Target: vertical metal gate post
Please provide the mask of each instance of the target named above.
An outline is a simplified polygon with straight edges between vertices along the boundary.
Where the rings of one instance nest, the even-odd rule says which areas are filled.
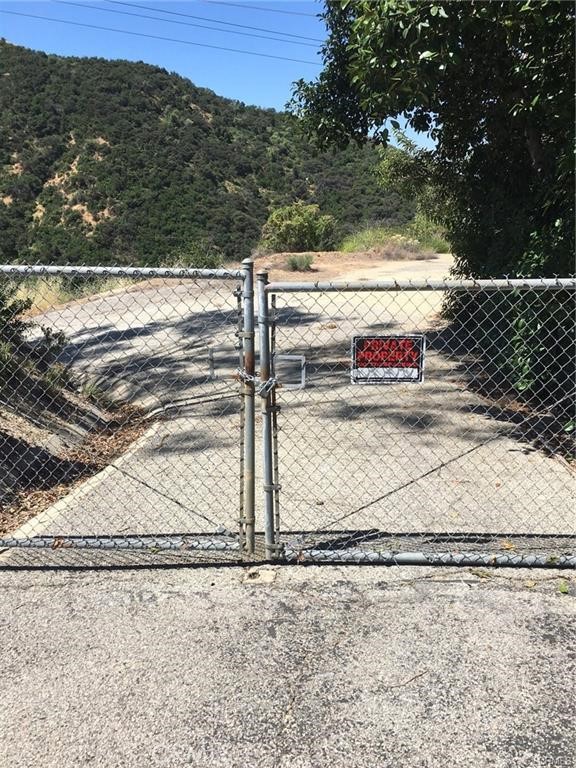
[[[240,403],[239,422],[239,475],[238,479],[239,485],[239,508],[238,531],[240,549],[241,553],[246,551],[246,539],[244,505],[244,451],[245,441],[244,437],[245,429],[245,409],[244,386],[243,378],[239,376],[239,399]],[[237,287],[234,293],[237,300],[237,328],[236,335],[237,339],[236,346],[238,353],[238,372],[243,371],[244,367],[244,345],[243,338],[244,326],[243,307],[244,303],[243,298],[243,280]],[[214,375],[211,369],[210,376]]]
[[[266,286],[268,282],[268,273],[260,270],[257,274],[258,298],[258,310],[260,366],[260,391],[262,407],[262,419],[264,512],[265,550],[267,559],[275,558],[276,550],[274,510],[274,491],[275,493],[273,461],[272,416],[272,390],[274,386],[274,381],[271,377],[270,333],[270,318]]]
[[[242,335],[243,359],[244,429],[243,462],[244,479],[243,483],[243,500],[246,550],[249,555],[254,554],[255,544],[255,378],[255,357],[254,292],[253,263],[251,259],[247,259],[242,262],[243,282],[243,308],[244,326]]]
[[[271,392],[272,429],[273,449],[274,504],[274,513],[275,541],[279,543],[280,537],[280,492],[281,488],[279,478],[279,463],[278,440],[279,427],[278,424],[278,414],[280,410],[280,406],[277,402],[276,390],[278,385],[277,381]],[[270,338],[271,372],[272,378],[276,379],[275,361],[276,343],[276,295],[272,293],[271,298]]]

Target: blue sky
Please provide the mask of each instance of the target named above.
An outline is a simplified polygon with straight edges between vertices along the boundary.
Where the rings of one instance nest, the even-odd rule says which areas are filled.
[[[318,15],[322,9],[322,2],[273,0],[228,0],[224,2],[209,0],[191,0],[176,2],[169,0],[69,0],[1,0],[0,9],[25,15],[0,14],[0,35],[13,43],[59,55],[117,58],[150,63],[187,77],[197,85],[209,88],[220,95],[264,107],[283,109],[290,96],[293,82],[299,78],[312,79],[322,70],[318,50],[325,35],[325,27]],[[225,51],[220,48],[231,48],[261,55]],[[126,34],[112,30],[124,30],[137,34]],[[63,19],[66,23],[46,20]]]
[[[256,0],[246,0],[245,5],[276,9],[275,12],[237,7],[202,0],[189,0],[185,2],[167,2],[160,0],[125,0],[132,5],[113,4],[102,0],[75,0],[80,7],[47,0],[2,0],[1,9],[170,38],[313,62],[309,64],[234,53],[161,40],[80,27],[21,16],[0,14],[0,34],[11,42],[55,54],[128,59],[158,65],[187,77],[198,85],[210,88],[218,94],[260,106],[282,109],[290,95],[291,83],[301,77],[312,80],[320,71],[319,42],[325,38],[325,26],[315,15],[321,11],[321,5],[314,2],[274,2],[260,3]],[[217,21],[276,31],[278,34],[239,27],[225,26]],[[243,36],[235,32],[258,34],[275,40]],[[187,24],[218,27],[220,31],[192,26]],[[140,14],[158,18],[162,21],[125,14]],[[312,39],[289,38],[288,34]],[[201,20],[190,15],[216,21]]]

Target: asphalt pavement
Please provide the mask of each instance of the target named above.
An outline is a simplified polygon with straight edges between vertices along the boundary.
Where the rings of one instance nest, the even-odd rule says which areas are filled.
[[[139,767],[258,768],[393,768],[487,767],[571,768],[575,765],[576,665],[575,582],[574,572],[303,566],[278,568],[205,568],[185,570],[0,571],[0,730],[2,737],[1,768]]]

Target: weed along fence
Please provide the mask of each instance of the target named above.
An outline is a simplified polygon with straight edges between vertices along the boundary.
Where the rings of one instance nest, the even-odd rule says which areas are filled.
[[[249,260],[238,270],[1,267],[0,292],[0,452],[1,469],[0,566],[50,562],[101,563],[115,557],[124,562],[353,562],[576,567],[576,475],[574,471],[575,279],[354,283],[273,283],[264,272],[254,277]]]

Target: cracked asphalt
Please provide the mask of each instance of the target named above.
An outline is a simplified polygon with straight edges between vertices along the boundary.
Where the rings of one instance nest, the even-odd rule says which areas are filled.
[[[454,766],[573,768],[576,758],[573,722],[576,711],[576,575],[558,571],[303,566],[295,567],[157,569],[0,571],[0,730],[3,735],[1,768],[96,766],[104,768],[168,766],[290,768],[378,766],[382,768]]]

